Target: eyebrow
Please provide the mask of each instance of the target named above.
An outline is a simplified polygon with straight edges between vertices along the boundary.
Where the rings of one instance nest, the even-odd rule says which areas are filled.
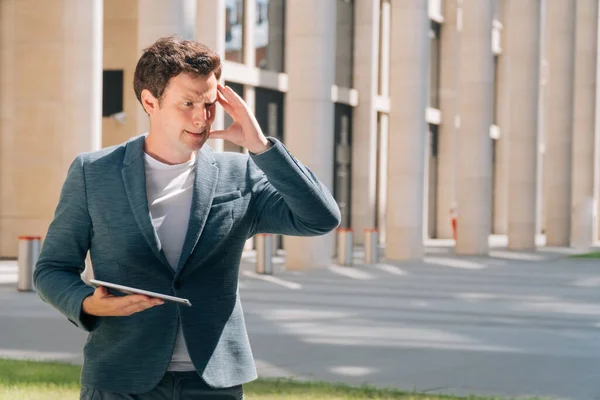
[[[183,98],[190,100],[192,100],[193,102],[197,102],[202,98],[197,93],[187,92],[183,94]],[[215,96],[214,100],[210,101],[207,101],[206,104],[210,104],[211,105],[217,102],[217,97]]]

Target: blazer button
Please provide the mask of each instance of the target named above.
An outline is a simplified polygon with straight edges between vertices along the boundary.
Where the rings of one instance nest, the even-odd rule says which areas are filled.
[[[173,285],[176,290],[180,289],[181,285],[179,280],[176,280]]]

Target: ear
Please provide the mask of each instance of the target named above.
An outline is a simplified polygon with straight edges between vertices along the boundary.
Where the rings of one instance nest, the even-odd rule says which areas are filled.
[[[141,93],[141,99],[142,105],[148,115],[152,115],[159,108],[158,99],[154,97],[152,93],[147,89],[144,89]]]

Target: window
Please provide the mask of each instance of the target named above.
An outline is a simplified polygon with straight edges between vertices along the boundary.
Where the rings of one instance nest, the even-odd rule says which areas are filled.
[[[440,36],[441,28],[439,23],[431,21],[430,34],[429,32],[430,42],[430,53],[429,68],[430,72],[429,93],[429,106],[433,108],[439,108],[439,84],[440,62]]]
[[[381,0],[380,5],[379,43],[378,88],[378,94],[384,96],[389,96],[389,81],[390,59],[390,34],[391,12],[391,6],[389,0]]]
[[[123,70],[103,70],[103,90],[102,117],[108,117],[112,115],[123,111]]]
[[[336,30],[336,55],[335,84],[341,87],[352,88],[353,52],[353,38],[354,0],[337,0],[336,5],[336,13],[337,17]]]
[[[226,11],[225,16],[226,20],[225,25],[225,59],[229,61],[243,63],[243,35],[244,5],[244,0],[226,0]]]
[[[241,97],[244,98],[244,87],[242,84],[226,81],[225,85],[229,86],[233,91]],[[242,147],[236,145],[224,139],[223,147],[224,145],[224,151],[231,152],[242,152]],[[233,124],[233,120],[226,111],[224,113],[224,129],[226,129]]]
[[[254,39],[256,67],[267,70],[279,72],[284,72],[284,29],[285,7],[285,0],[254,0],[256,5],[256,17],[254,29]]]
[[[257,121],[265,136],[269,136],[274,137],[282,141],[284,140],[283,130],[284,94],[280,92],[263,88],[256,88],[255,95],[255,113]]]
[[[494,70],[493,93],[493,113],[492,124],[499,125],[498,116],[498,98],[499,94],[498,92],[499,70],[498,65],[499,67],[499,56],[495,55],[493,59],[494,64],[493,65]]]
[[[350,226],[351,214],[351,165],[352,121],[352,107],[348,105],[336,103],[334,112],[335,152],[334,157],[335,163],[334,178],[334,196],[340,209],[342,219],[341,224],[341,228],[347,228]]]

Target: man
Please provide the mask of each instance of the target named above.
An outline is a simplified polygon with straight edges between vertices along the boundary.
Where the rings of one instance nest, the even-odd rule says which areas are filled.
[[[219,85],[221,66],[219,56],[199,43],[172,37],[160,39],[143,53],[137,65],[134,80],[135,93],[150,118],[150,133],[133,138],[122,145],[77,156],[70,168],[33,277],[39,294],[80,328],[90,332],[84,351],[81,399],[242,399],[242,385],[257,377],[238,292],[239,264],[245,241],[259,232],[292,235],[321,235],[333,230],[341,222],[338,206],[326,188],[274,138],[266,139],[248,106],[230,88]],[[190,299],[192,308],[140,295],[114,296],[101,286],[94,290],[79,279],[89,249],[96,279]],[[250,155],[213,152],[205,143],[209,137],[226,139],[249,150]],[[224,131],[211,131],[218,102],[235,122]]]

